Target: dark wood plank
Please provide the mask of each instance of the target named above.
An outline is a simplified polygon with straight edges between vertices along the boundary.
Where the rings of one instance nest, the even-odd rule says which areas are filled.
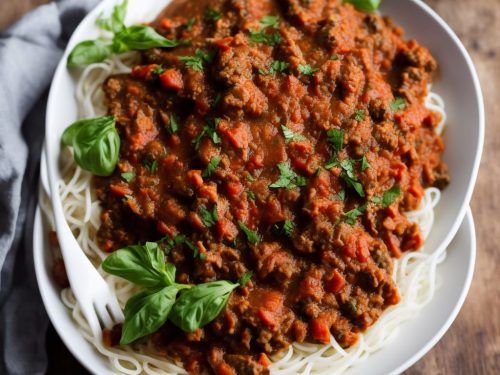
[[[485,98],[487,118],[487,134],[481,170],[472,204],[478,239],[478,253],[475,277],[468,298],[456,321],[445,336],[430,353],[405,373],[405,375],[436,374],[500,374],[500,284],[494,267],[500,263],[500,253],[497,249],[497,242],[500,237],[500,195],[495,193],[500,185],[500,129],[500,89],[500,0],[426,0],[452,27],[464,43],[471,54],[479,73]],[[84,374],[85,370],[71,357],[54,332],[50,332],[48,343],[50,360],[49,374]],[[0,5],[0,31],[29,9],[48,0],[1,0]]]

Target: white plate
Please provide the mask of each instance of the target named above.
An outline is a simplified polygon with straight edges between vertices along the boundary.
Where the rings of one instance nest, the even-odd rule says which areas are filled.
[[[416,39],[430,50],[440,64],[440,76],[433,89],[444,98],[447,108],[449,127],[444,136],[447,149],[443,157],[449,166],[452,182],[444,192],[436,211],[436,219],[431,233],[426,243],[426,250],[438,251],[449,245],[463,220],[470,200],[478,171],[484,136],[484,114],[483,101],[477,76],[470,58],[460,41],[442,19],[420,0],[384,0],[380,12],[391,17],[406,30],[407,37]],[[442,328],[447,327],[456,314],[454,307],[460,305],[467,289],[474,252],[473,231],[470,217],[465,230],[467,235],[455,245],[462,249],[462,258],[452,258],[457,255],[452,251],[449,259],[440,269],[440,273],[449,289],[440,290],[427,310],[434,308],[433,318],[425,320],[419,319],[409,325],[415,327],[409,335],[403,333],[398,340],[399,345],[388,348],[374,355],[358,368],[368,366],[372,374],[376,369],[382,373],[399,370],[412,363],[435,343],[435,337],[443,334]],[[54,76],[47,109],[46,130],[48,149],[53,151],[47,156],[52,162],[59,157],[60,136],[66,127],[76,119],[77,113],[74,97],[75,80],[66,67],[66,56],[76,43],[82,40],[96,37],[98,32],[94,23],[97,16],[104,11],[109,12],[117,0],[104,0],[83,20],[71,39],[67,50]],[[59,311],[59,315],[50,314],[54,325],[69,347],[82,362],[94,372],[105,375],[106,364],[83,340],[75,330],[70,320],[66,321],[60,316],[68,313]],[[150,20],[171,0],[129,0],[128,23]],[[42,243],[35,240],[35,251],[41,294],[47,296],[53,286],[42,279],[47,277],[45,265],[47,261],[41,248]],[[44,297],[47,309],[57,311],[62,305],[58,299],[48,299]],[[441,313],[446,314],[446,319],[435,319]],[[399,341],[406,338],[406,346]],[[354,368],[349,374],[359,373]],[[38,234],[38,241],[42,241],[43,237]],[[450,268],[450,262],[455,268]]]

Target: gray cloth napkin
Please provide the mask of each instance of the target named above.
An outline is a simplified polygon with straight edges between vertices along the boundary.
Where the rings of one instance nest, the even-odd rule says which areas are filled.
[[[0,34],[0,270],[0,374],[17,375],[28,375],[44,374],[47,367],[45,337],[48,321],[37,287],[34,272],[31,241],[38,182],[40,154],[45,128],[46,94],[56,67],[71,33],[85,15],[99,1],[95,0],[61,0],[40,7],[29,13],[12,27]]]

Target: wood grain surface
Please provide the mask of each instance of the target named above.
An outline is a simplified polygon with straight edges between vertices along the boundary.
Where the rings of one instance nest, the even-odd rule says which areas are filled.
[[[426,0],[426,2],[442,16],[456,32],[472,56],[480,77],[486,106],[486,119],[487,123],[485,147],[478,181],[472,203],[472,208],[476,224],[478,252],[474,279],[467,299],[456,321],[440,342],[420,361],[403,374],[408,375],[430,375],[451,374],[455,375],[484,374],[500,374],[500,280],[497,267],[500,263],[500,181],[500,31],[500,0]],[[48,374],[83,374],[87,373],[70,355],[53,330],[48,332],[47,343],[49,358]],[[31,8],[48,0],[0,0],[0,30],[2,30]]]

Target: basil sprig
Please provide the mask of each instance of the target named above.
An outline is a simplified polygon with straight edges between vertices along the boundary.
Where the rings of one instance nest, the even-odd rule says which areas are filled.
[[[120,138],[116,130],[115,125],[116,120],[114,116],[105,116],[77,121],[68,127],[64,132],[62,138],[63,145],[69,146],[73,147],[75,161],[81,168],[91,172],[96,175],[101,176],[108,176],[112,174],[118,161],[120,146]]]
[[[379,7],[382,1],[383,0],[344,0],[344,3],[348,3],[352,4],[355,8],[361,11],[368,12],[372,12],[376,11]]]
[[[125,319],[120,344],[125,345],[156,331],[169,319],[177,326],[186,331],[191,332],[206,325],[218,316],[226,305],[233,290],[246,284],[252,275],[251,271],[245,273],[238,283],[222,280],[195,285],[175,283],[176,266],[165,261],[164,252],[157,242],[147,242],[143,245],[129,246],[114,252],[106,258],[102,264],[103,271],[125,279],[144,288],[141,292],[129,299],[124,310]]]
[[[125,27],[124,22],[128,1],[124,0],[121,4],[115,6],[109,20],[100,16],[95,23],[102,29],[110,32],[114,34],[112,40],[105,40],[101,39],[93,40],[86,40],[76,45],[69,55],[67,60],[68,66],[73,67],[80,65],[86,65],[104,61],[110,56],[115,53],[122,53],[134,50],[141,50],[159,47],[171,48],[191,43],[185,40],[170,40],[165,38],[159,34],[152,28],[148,26],[140,25]]]

